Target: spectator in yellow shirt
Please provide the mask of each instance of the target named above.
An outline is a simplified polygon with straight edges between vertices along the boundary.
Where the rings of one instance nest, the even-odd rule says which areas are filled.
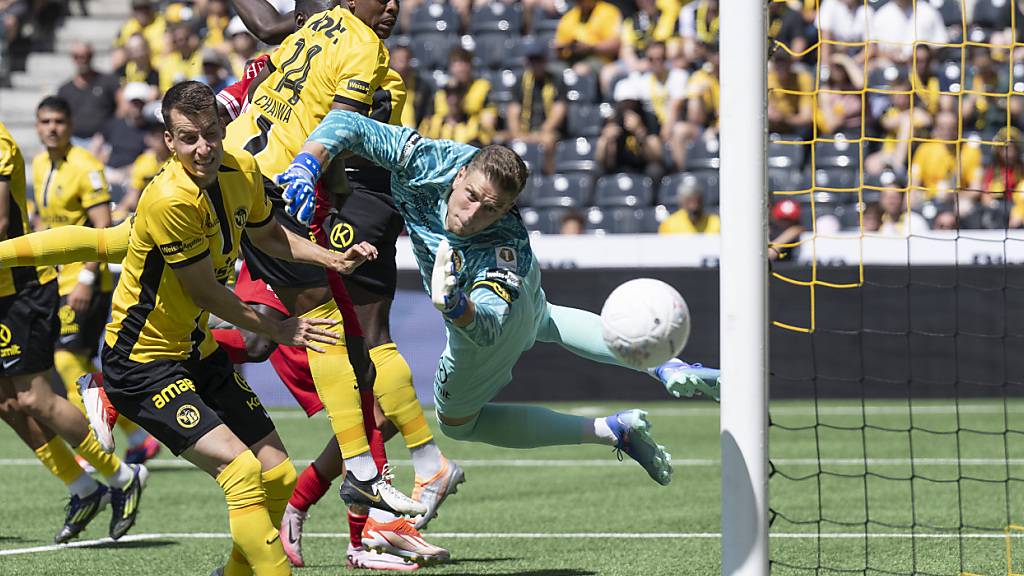
[[[703,191],[695,181],[685,180],[680,186],[678,193],[678,201],[679,209],[661,223],[658,230],[658,234],[720,234],[720,220],[719,215],[705,212],[704,205]]]
[[[159,73],[154,67],[150,47],[143,34],[139,33],[131,36],[124,45],[125,64],[116,70],[122,86],[134,83],[144,83],[155,87],[159,86]]]
[[[981,148],[969,142],[959,144],[959,170],[957,166],[957,140],[958,118],[954,112],[940,112],[936,117],[932,133],[932,140],[921,143],[913,154],[910,173],[912,190],[911,207],[917,207],[924,199],[944,201],[950,196],[967,187],[970,179],[980,168],[981,162]]]
[[[553,43],[556,53],[581,75],[595,73],[605,65],[611,63],[618,57],[621,40],[622,17],[618,8],[603,0],[578,0],[575,6],[560,18]]]
[[[112,62],[115,69],[125,64],[126,57],[123,48],[130,38],[136,34],[142,34],[145,38],[154,59],[162,55],[166,50],[166,45],[165,35],[167,31],[166,19],[157,11],[155,0],[131,0],[132,16],[123,26],[115,43],[115,52],[112,56]]]
[[[197,33],[190,23],[182,22],[174,25],[171,30],[172,50],[166,57],[161,60],[159,68],[160,76],[160,90],[164,93],[174,85],[183,81],[199,79],[203,75],[202,56],[199,46],[200,41]]]
[[[258,41],[248,30],[240,18],[236,15],[230,22],[225,32],[229,42],[230,50],[228,54],[231,75],[235,78],[240,79],[244,78],[245,66],[260,54]]]

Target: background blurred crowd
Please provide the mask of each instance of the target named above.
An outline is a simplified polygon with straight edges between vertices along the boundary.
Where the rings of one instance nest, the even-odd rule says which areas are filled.
[[[534,172],[520,202],[527,225],[542,233],[633,232],[718,233],[719,0],[404,0],[399,29],[389,41],[392,67],[402,75],[410,93],[402,122],[428,136],[477,144],[504,143],[519,151]],[[1010,48],[1024,38],[1024,3],[1002,0],[876,0],[790,0],[769,3],[769,187],[773,194],[772,228],[788,238],[811,226],[812,213],[818,233],[859,228],[882,234],[911,234],[933,229],[1024,227],[1024,179],[1020,129],[1024,129],[1024,51]],[[70,51],[78,72],[58,92],[73,105],[75,140],[105,162],[111,184],[130,198],[138,193],[166,157],[155,108],[163,91],[183,79],[199,79],[219,89],[235,81],[248,60],[269,49],[247,31],[227,0],[164,1],[132,0],[132,15],[114,40],[113,75],[94,70],[90,45],[77,43]],[[49,14],[58,22],[65,6],[56,11],[51,0],[0,0],[0,18],[8,44]],[[283,13],[291,8],[289,0],[274,2]]]

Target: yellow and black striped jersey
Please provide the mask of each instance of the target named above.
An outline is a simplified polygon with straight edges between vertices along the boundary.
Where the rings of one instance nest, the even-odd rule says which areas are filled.
[[[142,193],[132,225],[131,236],[120,279],[113,296],[112,321],[108,324],[105,341],[112,351],[131,361],[142,363],[160,359],[185,360],[196,354],[204,358],[216,345],[207,327],[208,312],[200,309],[185,291],[172,269],[210,258],[218,281],[225,284],[232,275],[243,228],[263,226],[272,218],[270,203],[264,192],[261,173],[251,155],[242,150],[225,150],[216,184],[205,190],[199,189],[178,160],[171,158]]]
[[[34,206],[45,229],[69,225],[86,225],[88,221],[87,211],[92,207],[110,202],[110,197],[102,163],[82,147],[71,146],[63,158],[54,163],[46,151],[34,157],[32,164],[32,174],[34,189]],[[79,274],[85,263],[77,262],[61,265],[59,276],[60,295],[67,295],[77,286]],[[113,288],[112,276],[106,264],[100,264],[98,290],[109,293]]]
[[[0,121],[0,181],[8,182],[8,224],[5,239],[15,238],[30,232],[27,208],[25,163],[22,153],[4,124]],[[56,279],[56,271],[47,265],[37,267],[17,267],[0,270],[0,297],[12,296],[24,288]]]
[[[350,105],[364,113],[369,113],[375,91],[382,83],[388,70],[389,58],[387,50],[372,29],[346,9],[336,7],[314,16],[300,29],[287,38],[272,55],[269,63],[270,75],[257,87],[247,110],[229,125],[226,145],[244,149],[255,156],[263,174],[271,178],[284,171],[313,131],[335,102]]]

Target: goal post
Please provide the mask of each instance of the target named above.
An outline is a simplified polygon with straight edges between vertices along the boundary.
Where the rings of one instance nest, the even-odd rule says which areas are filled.
[[[721,351],[722,380],[720,430],[721,447],[722,529],[721,547],[722,575],[763,576],[768,574],[768,314],[766,128],[766,51],[767,33],[765,0],[731,0],[720,3],[720,173],[721,257],[720,261]]]

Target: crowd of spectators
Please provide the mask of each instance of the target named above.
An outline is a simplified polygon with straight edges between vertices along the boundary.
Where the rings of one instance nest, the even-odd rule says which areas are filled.
[[[404,78],[410,95],[401,121],[427,136],[482,145],[496,143],[510,145],[525,158],[533,173],[520,204],[529,227],[545,233],[612,232],[718,233],[719,0],[404,0],[399,28],[389,41],[393,67]],[[906,234],[933,229],[1024,227],[1024,174],[1019,128],[1024,128],[1024,51],[1008,49],[1013,42],[1024,40],[1024,27],[1010,24],[1024,16],[1024,3],[980,0],[967,3],[965,25],[958,0],[819,0],[769,2],[768,121],[769,186],[779,203],[787,199],[785,230],[810,229],[810,217],[827,218],[829,229],[864,229],[875,233]],[[74,108],[74,139],[106,163],[110,182],[134,198],[163,153],[147,139],[161,94],[181,79],[199,79],[218,89],[235,81],[247,60],[269,49],[247,31],[228,0],[131,0],[132,14],[114,41],[112,76],[93,70],[91,46],[76,43],[71,52],[77,72],[59,91]],[[0,0],[0,17],[7,5],[47,5],[47,0]]]

